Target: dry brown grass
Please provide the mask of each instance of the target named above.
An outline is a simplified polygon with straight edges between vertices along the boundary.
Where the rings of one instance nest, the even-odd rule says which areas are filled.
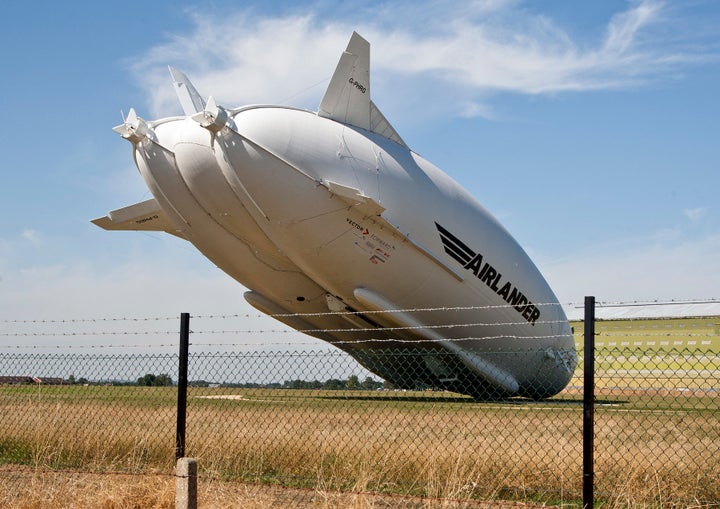
[[[11,509],[140,509],[171,509],[175,508],[174,497],[175,478],[168,476],[140,476],[113,474],[107,475],[70,472],[40,471],[32,469],[0,469],[0,475],[13,477],[13,483],[0,483],[0,507]],[[198,486],[199,507],[206,509],[234,509],[240,507],[250,509],[292,508],[305,509],[485,509],[503,507],[540,507],[514,503],[507,503],[397,496],[358,492],[346,493],[328,491],[321,488],[307,490],[200,479]]]
[[[0,471],[3,481],[0,485],[0,506],[4,508],[21,509],[135,509],[174,509],[174,478],[167,476],[143,476],[103,475],[82,473],[45,471],[28,468],[4,466]]]
[[[530,497],[549,492],[551,497],[560,496],[563,489],[569,492],[577,491],[577,484],[569,477],[564,479],[551,472],[580,467],[578,450],[564,456],[546,453],[549,442],[565,444],[572,440],[577,446],[579,438],[577,430],[571,431],[575,420],[566,412],[548,412],[532,420],[525,411],[519,415],[450,409],[445,406],[417,411],[399,411],[397,407],[378,408],[361,411],[302,408],[289,409],[267,408],[261,409],[238,406],[233,409],[208,408],[193,413],[192,427],[195,438],[188,454],[198,458],[206,474],[221,478],[236,475],[253,482],[265,481],[304,486],[320,486],[334,490],[391,492],[452,498],[517,495]],[[507,434],[513,428],[528,431],[526,438]]]
[[[580,497],[582,454],[579,406],[484,404],[426,399],[412,402],[374,398],[351,401],[324,398],[323,393],[284,391],[226,391],[243,397],[235,400],[192,400],[188,420],[188,456],[197,457],[200,466],[202,507],[401,507],[476,507],[479,500],[513,500],[539,504],[577,503]],[[0,484],[0,507],[36,508],[52,506],[79,509],[86,507],[172,507],[175,419],[170,398],[165,404],[114,404],[108,401],[84,402],[78,397],[69,401],[35,399],[21,403],[0,400],[0,448],[25,447],[24,467],[5,465]],[[708,507],[720,498],[718,446],[719,413],[710,412],[693,421],[686,413],[614,411],[596,414],[596,490],[606,507],[684,507],[697,502],[697,507]],[[49,469],[80,470],[86,473],[50,474]],[[110,475],[106,472],[144,473],[143,477]],[[195,396],[213,393],[198,391]]]

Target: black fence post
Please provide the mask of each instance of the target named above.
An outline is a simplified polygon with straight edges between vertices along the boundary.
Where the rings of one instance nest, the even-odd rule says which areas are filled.
[[[583,509],[593,509],[594,499],[594,399],[595,329],[595,297],[586,295],[584,306],[584,381],[583,416]]]
[[[178,375],[178,392],[177,415],[176,438],[176,460],[185,456],[186,409],[187,403],[188,368],[189,346],[189,323],[190,317],[189,313],[181,313],[180,336]]]

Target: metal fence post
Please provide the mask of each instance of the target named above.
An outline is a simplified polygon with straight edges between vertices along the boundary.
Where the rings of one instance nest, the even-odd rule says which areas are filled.
[[[584,306],[584,366],[583,433],[583,509],[593,509],[594,499],[594,390],[595,338],[595,296],[586,296]]]
[[[180,336],[178,375],[178,392],[177,415],[176,438],[176,460],[185,456],[186,407],[187,405],[188,360],[189,352],[189,321],[190,317],[189,313],[181,313]]]

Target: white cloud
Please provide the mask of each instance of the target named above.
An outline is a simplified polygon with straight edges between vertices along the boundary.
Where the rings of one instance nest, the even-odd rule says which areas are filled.
[[[184,71],[204,96],[212,95],[222,104],[230,107],[256,103],[278,103],[310,85],[331,76],[334,64],[343,49],[352,30],[349,25],[317,28],[310,16],[296,17],[253,19],[240,12],[219,21],[195,15],[195,31],[188,35],[175,37],[170,42],[154,48],[133,64],[133,69],[150,96],[152,114],[159,115],[179,111],[167,68],[170,64]],[[228,39],[228,33],[239,33],[241,37]],[[316,95],[323,91],[321,86]]]
[[[25,229],[21,234],[22,238],[27,241],[34,245],[38,245],[42,244],[42,238],[40,234],[36,231],[32,229]]]
[[[460,115],[466,118],[481,117],[489,120],[493,120],[496,116],[491,105],[475,102],[468,102],[461,105],[461,110]]]
[[[690,221],[695,222],[700,220],[706,216],[709,210],[709,207],[697,207],[699,208],[684,209],[682,214],[690,220]]]
[[[609,24],[606,38],[604,46],[604,50],[611,54],[621,54],[626,52],[632,46],[636,39],[638,33],[642,27],[650,23],[657,18],[661,10],[662,4],[652,1],[642,1],[635,7],[614,16]]]
[[[568,31],[546,16],[532,13],[515,1],[496,0],[474,3],[462,8],[451,8],[446,4],[414,4],[397,10],[408,11],[407,18],[389,26],[387,20],[398,16],[353,17],[333,19],[312,11],[304,15],[263,17],[248,12],[228,13],[222,19],[193,13],[194,29],[189,34],[177,35],[138,58],[132,65],[136,75],[150,95],[151,115],[164,115],[179,111],[166,68],[168,64],[181,68],[189,75],[203,95],[213,94],[221,104],[232,107],[249,103],[284,102],[289,98],[301,106],[315,108],[325,86],[316,86],[331,75],[335,64],[353,29],[360,31],[373,45],[372,64],[377,83],[384,84],[383,97],[398,97],[413,93],[452,105],[449,109],[465,116],[474,112],[467,104],[479,104],[477,98],[500,90],[526,94],[540,94],[633,86],[642,81],[653,79],[673,68],[695,61],[703,55],[673,50],[651,36],[651,29],[663,21],[663,3],[652,0],[637,2],[608,20],[605,37],[593,42],[573,40]],[[430,15],[443,17],[429,26],[425,18]],[[476,115],[486,115],[485,105],[474,109]]]

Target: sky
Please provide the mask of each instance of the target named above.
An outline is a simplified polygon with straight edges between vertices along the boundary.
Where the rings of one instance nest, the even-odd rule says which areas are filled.
[[[194,315],[251,314],[257,327],[278,327],[277,322],[260,320],[242,298],[243,289],[185,242],[164,234],[102,231],[89,222],[107,212],[151,197],[132,161],[131,146],[111,130],[132,107],[145,119],[181,114],[166,66],[183,69],[201,93],[228,107],[254,103],[286,104],[315,111],[340,55],[354,29],[371,43],[372,98],[410,147],[458,181],[507,227],[539,267],[563,304],[579,303],[586,294],[605,302],[720,298],[720,28],[720,3],[713,0],[665,1],[523,1],[519,0],[355,2],[305,1],[108,2],[82,1],[60,3],[41,0],[31,4],[7,3],[0,18],[0,52],[3,64],[0,85],[2,163],[0,169],[0,328],[13,331],[46,319],[58,330],[60,320],[89,320],[90,328],[101,326],[93,320],[115,317],[161,318],[152,327],[177,329],[164,319],[186,311]]]

